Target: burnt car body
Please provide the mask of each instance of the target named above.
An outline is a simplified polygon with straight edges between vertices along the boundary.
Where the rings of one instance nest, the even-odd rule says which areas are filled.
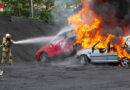
[[[119,60],[118,54],[113,52],[109,53],[108,53],[110,49],[108,44],[108,47],[99,49],[94,50],[96,49],[93,48],[95,48],[97,44],[96,43],[93,47],[85,49],[80,50],[77,52],[77,56],[80,63],[80,64],[85,65],[92,63],[120,63],[121,65],[121,66],[125,67],[129,67],[130,63],[130,60],[129,59],[125,57]]]

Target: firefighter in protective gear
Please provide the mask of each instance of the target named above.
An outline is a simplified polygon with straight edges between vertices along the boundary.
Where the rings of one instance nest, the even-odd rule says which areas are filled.
[[[2,57],[1,64],[5,64],[5,60],[7,56],[9,59],[9,64],[12,64],[13,60],[12,58],[11,45],[13,44],[14,40],[11,40],[11,36],[8,32],[3,39],[2,45],[3,49],[2,50]]]

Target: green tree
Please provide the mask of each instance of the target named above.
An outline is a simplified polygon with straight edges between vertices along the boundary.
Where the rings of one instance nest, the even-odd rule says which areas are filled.
[[[36,19],[46,23],[49,23],[54,22],[55,24],[55,20],[59,20],[67,16],[66,14],[73,12],[73,8],[74,10],[76,6],[77,7],[81,4],[80,0],[33,0],[34,14],[34,19]],[[31,10],[30,1],[32,0],[1,0],[3,4],[3,7],[5,11],[2,13],[0,13],[2,15],[14,16],[25,17],[31,17],[31,12],[30,8]],[[55,3],[58,2],[57,4]]]
[[[43,22],[50,23],[51,19],[51,12],[54,6],[54,1],[52,0],[34,0],[34,18],[42,20]]]
[[[4,11],[3,15],[16,16],[29,17],[31,16],[30,11],[30,6],[31,8],[30,4],[30,0],[2,0],[3,5],[5,12]],[[49,23],[51,18],[51,10],[53,9],[54,5],[53,0],[33,0],[34,14],[34,18],[44,22]]]
[[[5,10],[5,13],[6,11],[8,15],[13,16],[22,16],[29,17],[30,15],[30,5],[29,0],[2,0],[3,6]]]

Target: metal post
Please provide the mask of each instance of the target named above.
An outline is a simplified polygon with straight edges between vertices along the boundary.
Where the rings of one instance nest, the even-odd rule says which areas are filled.
[[[31,0],[31,15],[33,19],[33,0]]]
[[[79,6],[79,0],[76,0],[76,8],[80,7]]]

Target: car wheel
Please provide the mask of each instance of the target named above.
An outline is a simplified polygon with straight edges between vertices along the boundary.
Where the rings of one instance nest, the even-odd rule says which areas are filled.
[[[47,62],[48,60],[48,55],[44,52],[40,54],[40,60],[39,61],[43,62]]]
[[[130,66],[130,62],[127,58],[123,58],[120,62],[121,66],[127,68]]]
[[[80,65],[86,65],[90,64],[90,61],[86,55],[81,55],[79,61]]]

